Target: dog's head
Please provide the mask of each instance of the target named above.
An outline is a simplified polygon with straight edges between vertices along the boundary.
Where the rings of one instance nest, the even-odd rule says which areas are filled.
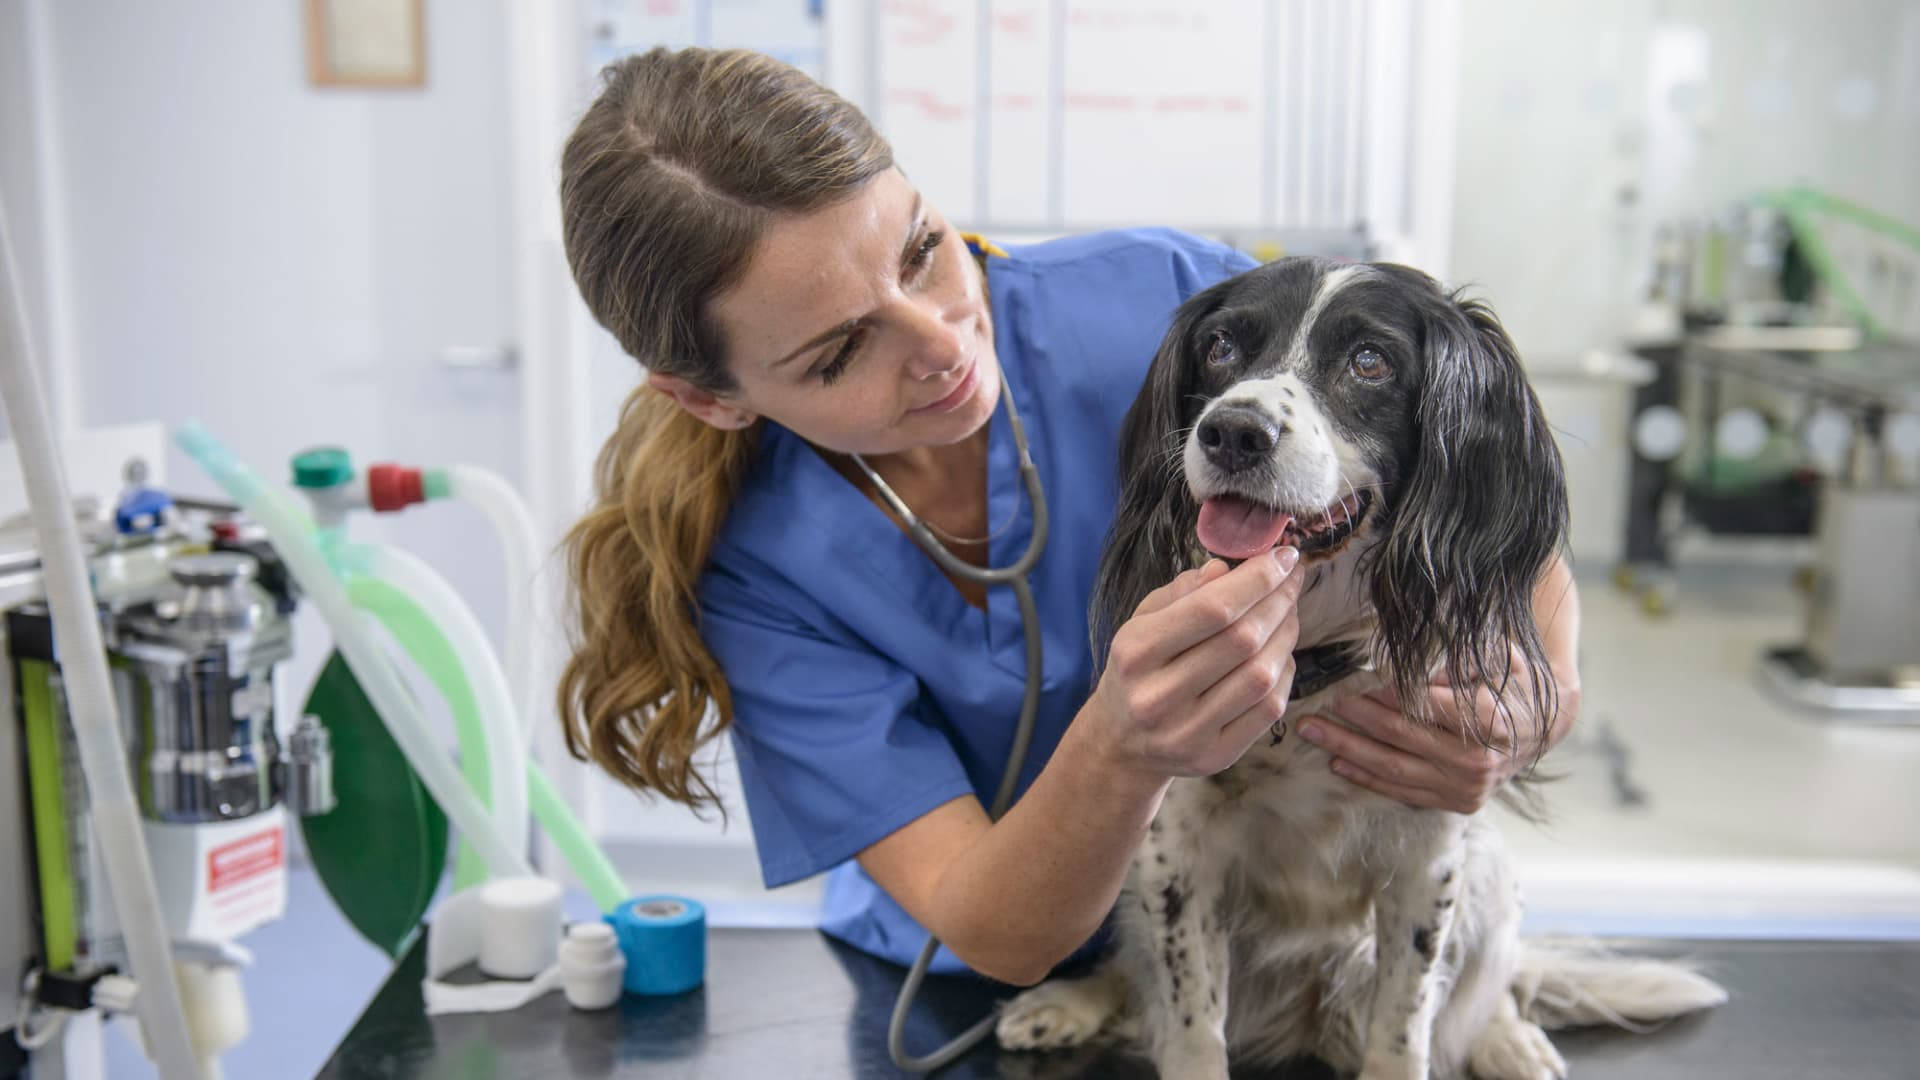
[[[1377,617],[1375,649],[1409,703],[1438,663],[1457,684],[1504,685],[1509,641],[1526,653],[1541,692],[1551,692],[1531,603],[1533,585],[1564,535],[1567,511],[1561,460],[1510,340],[1486,305],[1448,294],[1422,272],[1389,264],[1343,264],[1303,256],[1269,263],[1198,293],[1179,309],[1122,431],[1120,507],[1096,583],[1093,625],[1099,653],[1146,594],[1209,553],[1236,561],[1285,543],[1300,548],[1303,566],[1355,559]]]

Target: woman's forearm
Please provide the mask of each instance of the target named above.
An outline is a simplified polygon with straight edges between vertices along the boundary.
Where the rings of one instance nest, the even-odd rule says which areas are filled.
[[[988,823],[976,800],[955,801],[868,849],[862,856],[874,878],[975,970],[1014,983],[1034,983],[1097,931],[1120,892],[1128,866],[1174,776],[1208,776],[1228,767],[1279,718],[1286,703],[1299,627],[1295,605],[1303,576],[1292,573],[1298,553],[1287,547],[1231,568],[1214,559],[1148,594],[1115,634],[1103,676],[1028,791],[1000,822]]]
[[[932,925],[950,949],[976,971],[1020,986],[1036,983],[1097,931],[1123,886],[1130,858],[1143,839],[1170,781],[1121,767],[1085,734],[1092,726],[1075,720],[1041,774],[1001,820],[987,829],[941,875],[933,900]]]

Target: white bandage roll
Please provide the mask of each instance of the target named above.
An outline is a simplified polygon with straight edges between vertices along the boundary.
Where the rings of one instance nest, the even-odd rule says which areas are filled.
[[[531,979],[557,963],[557,952],[562,930],[562,889],[556,882],[540,877],[503,878],[483,885],[480,892],[482,919],[478,965],[484,974],[498,978]]]

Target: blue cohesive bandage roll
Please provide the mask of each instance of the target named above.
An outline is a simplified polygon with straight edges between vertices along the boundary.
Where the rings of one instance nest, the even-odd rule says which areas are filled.
[[[653,895],[629,900],[604,917],[614,930],[627,963],[623,983],[626,992],[647,995],[670,995],[692,990],[704,981],[706,950],[706,927],[704,907],[692,899],[666,895]]]

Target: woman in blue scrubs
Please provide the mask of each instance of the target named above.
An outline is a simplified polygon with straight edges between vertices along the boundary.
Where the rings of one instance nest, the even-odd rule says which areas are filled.
[[[1170,230],[1125,230],[1006,248],[960,234],[922,197],[859,112],[797,71],[754,53],[659,50],[615,63],[563,154],[562,203],[568,260],[587,306],[647,370],[598,461],[598,501],[567,542],[578,626],[559,694],[570,747],[631,785],[700,807],[714,797],[692,760],[707,739],[731,733],[767,886],[830,871],[824,929],[862,949],[908,964],[933,929],[945,944],[934,970],[971,969],[1012,983],[1034,983],[1093,936],[1117,895],[1128,862],[1172,778],[1219,772],[1267,730],[1288,699],[1296,632],[1294,551],[1191,570],[1150,596],[1116,632],[1116,662],[1095,680],[1086,627],[1091,581],[1116,499],[1117,434],[1174,309],[1193,292],[1255,264],[1230,248]],[[1542,746],[1489,751],[1443,730],[1460,714],[1451,689],[1434,689],[1443,731],[1413,728],[1390,699],[1361,699],[1308,727],[1354,781],[1417,805],[1473,810]],[[1002,394],[1018,405],[1051,509],[1051,540],[1031,576],[1045,649],[1037,727],[1013,808],[996,823],[986,815],[1019,715],[1026,673],[1021,619],[1011,592],[947,576],[912,540],[854,459],[857,454],[968,563],[1004,567],[1023,552],[1033,529]],[[1539,610],[1565,705],[1546,738],[1563,736],[1577,703],[1572,582],[1558,565],[1541,587]]]

